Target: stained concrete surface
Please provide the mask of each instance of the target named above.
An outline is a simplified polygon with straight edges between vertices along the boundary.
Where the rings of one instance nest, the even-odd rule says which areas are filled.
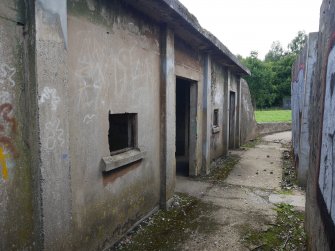
[[[282,164],[281,157],[286,145],[291,141],[291,132],[284,132],[263,137],[261,143],[252,148],[245,151],[234,151],[230,154],[239,154],[241,159],[224,182],[219,185],[203,181],[199,181],[184,177],[177,177],[176,191],[194,196],[218,206],[219,210],[215,211],[212,216],[221,226],[214,234],[206,235],[195,233],[191,234],[189,240],[184,243],[182,250],[249,250],[242,244],[243,236],[243,229],[250,227],[256,230],[266,230],[275,222],[276,216],[274,203],[287,203],[296,207],[301,210],[304,210],[304,194],[301,192],[290,195],[279,194],[282,175]]]

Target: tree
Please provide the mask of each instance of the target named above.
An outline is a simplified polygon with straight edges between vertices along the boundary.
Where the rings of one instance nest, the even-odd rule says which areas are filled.
[[[292,54],[298,55],[304,46],[306,42],[307,38],[305,31],[298,31],[298,33],[296,37],[290,42],[288,46],[289,52],[290,53],[294,53]]]
[[[251,76],[245,77],[249,85],[254,107],[258,107],[262,108],[269,107],[272,105],[275,98],[274,91],[272,83],[272,77],[273,79],[272,73],[268,64],[258,59],[258,54],[255,50],[250,53],[250,56],[245,59],[243,59],[243,63],[249,68],[251,72]]]
[[[284,50],[280,42],[278,41],[274,41],[271,46],[271,47],[270,51],[266,54],[265,59],[266,62],[272,61],[276,61],[280,60],[283,56],[284,54]]]
[[[305,44],[307,36],[304,31],[299,31],[297,35],[290,43],[287,51],[285,51],[279,41],[274,41],[271,46],[271,48],[265,57],[265,60],[258,59],[258,51],[251,51],[250,55],[244,59],[240,60],[251,70],[251,76],[245,78],[249,84],[252,100],[255,107],[262,108],[276,106],[281,106],[283,98],[290,95],[291,89],[291,69],[293,63]]]

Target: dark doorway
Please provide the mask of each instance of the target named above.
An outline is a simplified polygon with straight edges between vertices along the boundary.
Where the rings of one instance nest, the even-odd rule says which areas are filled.
[[[197,107],[197,86],[195,81],[190,80],[182,78],[176,78],[176,146],[176,174],[182,176],[190,176],[196,175],[195,158],[196,146],[196,135],[197,125],[196,121]]]
[[[230,149],[234,149],[235,147],[235,132],[236,110],[235,112],[236,104],[236,99],[235,95],[236,96],[235,92],[231,91],[230,90],[229,105],[229,147]]]

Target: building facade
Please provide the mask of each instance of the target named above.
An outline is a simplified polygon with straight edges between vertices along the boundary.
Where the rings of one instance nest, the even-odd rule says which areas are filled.
[[[242,78],[250,73],[223,44],[199,25],[195,18],[176,0],[140,1],[50,0],[25,1],[21,0],[5,0],[0,3],[0,82],[2,86],[0,103],[0,163],[2,169],[0,183],[0,250],[14,249],[19,250],[102,250],[112,245],[139,221],[159,208],[168,208],[174,192],[176,174],[195,176],[209,172],[212,160],[227,153],[229,149],[238,148],[242,141],[252,138],[253,132],[246,123],[241,123],[244,117],[253,122],[253,110],[242,100],[250,100],[247,84]]]

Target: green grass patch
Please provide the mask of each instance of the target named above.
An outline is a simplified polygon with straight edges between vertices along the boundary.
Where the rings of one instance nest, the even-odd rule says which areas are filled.
[[[292,115],[291,110],[257,110],[259,111],[255,111],[256,120],[258,123],[271,122],[291,122],[292,120]]]

